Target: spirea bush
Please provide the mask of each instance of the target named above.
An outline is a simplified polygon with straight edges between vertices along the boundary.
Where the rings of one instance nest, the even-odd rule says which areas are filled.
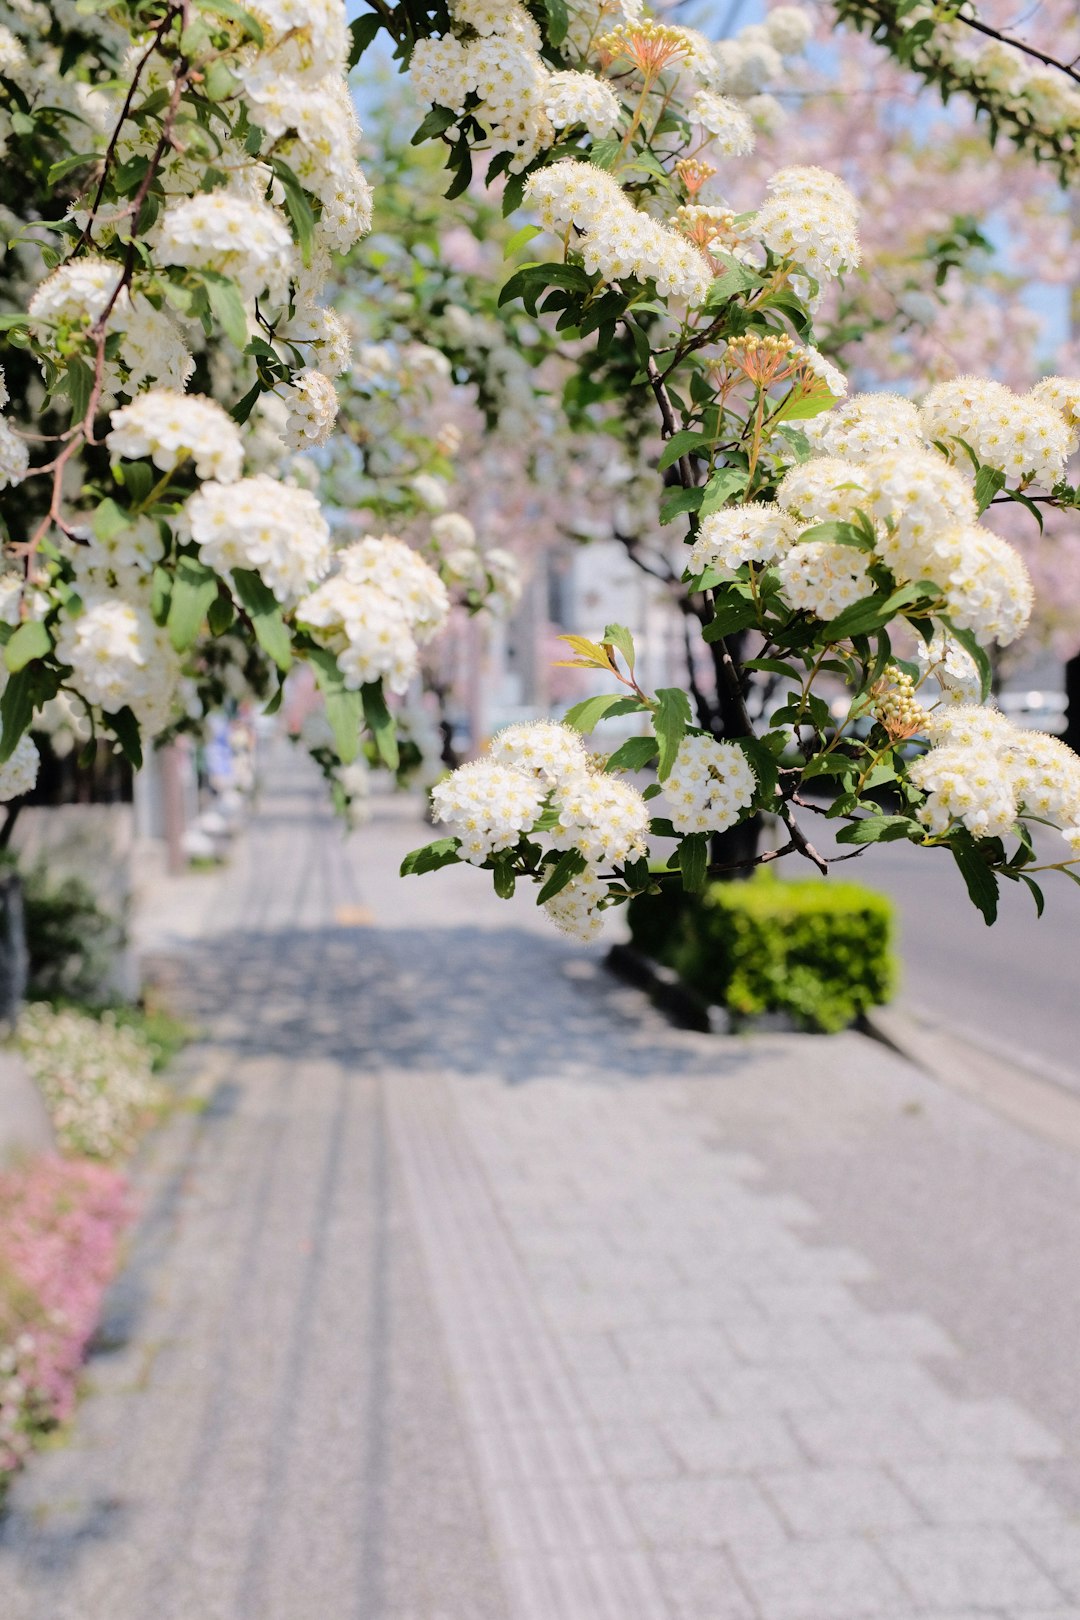
[[[0,1175],[0,1499],[8,1476],[23,1462],[38,1437],[68,1419],[74,1407],[78,1374],[88,1342],[99,1319],[102,1295],[116,1268],[120,1239],[133,1213],[123,1177],[105,1166],[48,1156]]]
[[[29,1070],[44,1098],[60,1146],[65,1153],[109,1161],[132,1151],[148,1121],[164,1105],[165,1087],[154,1077],[154,1049],[134,1028],[124,1026],[109,1010],[96,1017],[75,1009],[36,1003],[25,1008],[18,1025],[18,1043]]]
[[[848,1026],[871,1007],[889,1000],[896,982],[893,907],[887,898],[855,883],[781,879],[764,870],[745,883],[714,883],[695,896],[641,897],[630,904],[632,942],[641,950],[677,971],[684,982],[711,1003],[724,1006],[737,1019],[751,1019],[766,1013],[784,1013],[805,1029],[832,1032]]]

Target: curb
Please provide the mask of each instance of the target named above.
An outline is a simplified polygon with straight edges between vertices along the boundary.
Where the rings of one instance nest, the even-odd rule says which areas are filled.
[[[865,1014],[858,1027],[866,1037],[885,1046],[944,1086],[965,1095],[1051,1144],[1080,1157],[1080,1093],[1053,1079],[1042,1076],[999,1053],[988,1051],[955,1030],[894,1007],[882,1007]]]

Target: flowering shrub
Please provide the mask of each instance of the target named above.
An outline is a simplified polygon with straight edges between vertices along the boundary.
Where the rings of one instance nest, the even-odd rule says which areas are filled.
[[[637,681],[632,640],[620,625],[571,641],[575,664],[618,678],[625,695],[602,694],[570,712],[582,734],[607,715],[638,714],[644,733],[611,754],[576,760],[565,742],[552,774],[539,776],[522,756],[471,764],[439,789],[435,804],[455,834],[406,863],[415,872],[458,858],[489,867],[501,894],[528,877],[558,923],[592,933],[603,910],[676,875],[693,890],[718,866],[715,837],[753,816],[775,817],[786,837],[758,860],[795,852],[826,868],[799,821],[809,783],[826,788],[841,844],[903,838],[949,848],[987,921],[995,915],[998,878],[1021,881],[1080,861],[1080,807],[1071,770],[1049,816],[1035,806],[1022,734],[987,757],[985,741],[939,743],[933,716],[961,684],[985,703],[996,657],[1028,624],[1034,595],[1018,551],[979,521],[991,503],[1029,513],[1078,505],[1069,477],[1080,384],[1067,376],[1021,388],[961,377],[912,402],[857,394],[815,342],[814,319],[863,256],[856,199],[842,179],[802,160],[761,179],[738,212],[722,193],[724,165],[745,161],[809,39],[806,16],[785,5],[725,42],[643,14],[640,0],[472,0],[376,7],[347,28],[341,1],[88,0],[49,19],[19,13],[0,43],[13,153],[28,174],[25,307],[6,319],[19,359],[2,456],[21,578],[3,595],[6,681],[0,704],[0,765],[13,759],[36,711],[63,692],[130,755],[202,702],[194,648],[227,647],[237,669],[257,650],[264,690],[299,657],[316,672],[339,765],[355,762],[363,721],[387,764],[399,758],[387,696],[413,681],[421,649],[446,623],[454,578],[479,593],[499,586],[493,551],[482,559],[461,523],[430,526],[431,566],[393,532],[338,549],[314,494],[294,480],[289,447],[324,445],[333,430],[349,331],[321,302],[333,259],[364,236],[372,214],[344,72],[382,32],[429,108],[415,139],[440,143],[451,173],[450,203],[468,188],[481,153],[507,215],[527,214],[510,254],[538,241],[543,258],[515,265],[499,296],[527,312],[539,354],[556,347],[577,366],[562,392],[571,423],[603,425],[651,448],[661,524],[689,547],[677,569],[688,626],[699,625],[720,700],[707,714],[699,683],[651,692]],[[438,474],[417,465],[412,496],[438,519],[447,496]],[[1036,858],[1030,825],[1043,819],[1065,835],[1057,860]],[[622,776],[656,763],[645,793]],[[938,759],[908,769],[915,738]],[[676,841],[666,865],[649,853],[658,838]],[[338,799],[353,796],[329,765]],[[411,436],[406,410],[391,433]],[[836,682],[850,694],[837,718]]]
[[[48,1108],[59,1145],[65,1153],[110,1160],[133,1149],[148,1118],[162,1106],[166,1092],[153,1075],[154,1050],[137,1031],[120,1023],[108,1010],[98,1018],[71,1008],[54,1008],[46,1003],[31,1003],[19,1018],[18,1037],[21,1052]]]
[[[7,1475],[23,1461],[38,1434],[67,1419],[73,1408],[79,1367],[98,1319],[102,1294],[116,1267],[119,1240],[132,1215],[123,1177],[103,1166],[45,1156],[27,1167],[0,1174],[0,1494]]]

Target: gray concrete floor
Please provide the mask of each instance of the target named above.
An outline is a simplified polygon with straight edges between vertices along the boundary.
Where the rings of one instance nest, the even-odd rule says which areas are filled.
[[[759,1620],[976,1620],[1078,1620],[1080,1613],[1079,1161],[858,1037],[725,1039],[677,1033],[603,971],[600,952],[552,936],[526,896],[502,904],[467,870],[398,882],[400,854],[431,835],[398,800],[377,802],[374,824],[346,843],[304,772],[278,758],[259,814],[226,876],[167,885],[150,917],[150,946],[171,953],[175,981],[206,1024],[198,1105],[160,1131],[139,1169],[145,1212],[68,1445],[37,1457],[17,1486],[0,1537],[0,1614],[7,1620]]]

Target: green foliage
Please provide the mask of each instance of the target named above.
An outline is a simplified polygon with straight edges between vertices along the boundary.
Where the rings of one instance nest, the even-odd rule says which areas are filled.
[[[52,877],[41,862],[23,875],[24,912],[28,958],[28,995],[35,999],[57,999],[100,1004],[112,964],[124,941],[122,926],[100,907],[92,890],[82,879],[74,876],[58,879]]]
[[[630,903],[629,918],[634,946],[677,970],[685,983],[711,1001],[725,1006],[737,1018],[751,1018],[769,1012],[787,1013],[803,1028],[831,1033],[847,1026],[868,1009],[889,999],[897,979],[893,949],[894,915],[890,900],[857,884],[813,879],[787,881],[761,870],[748,883],[712,883],[701,896],[689,896],[672,887],[659,896],[639,896]]]

